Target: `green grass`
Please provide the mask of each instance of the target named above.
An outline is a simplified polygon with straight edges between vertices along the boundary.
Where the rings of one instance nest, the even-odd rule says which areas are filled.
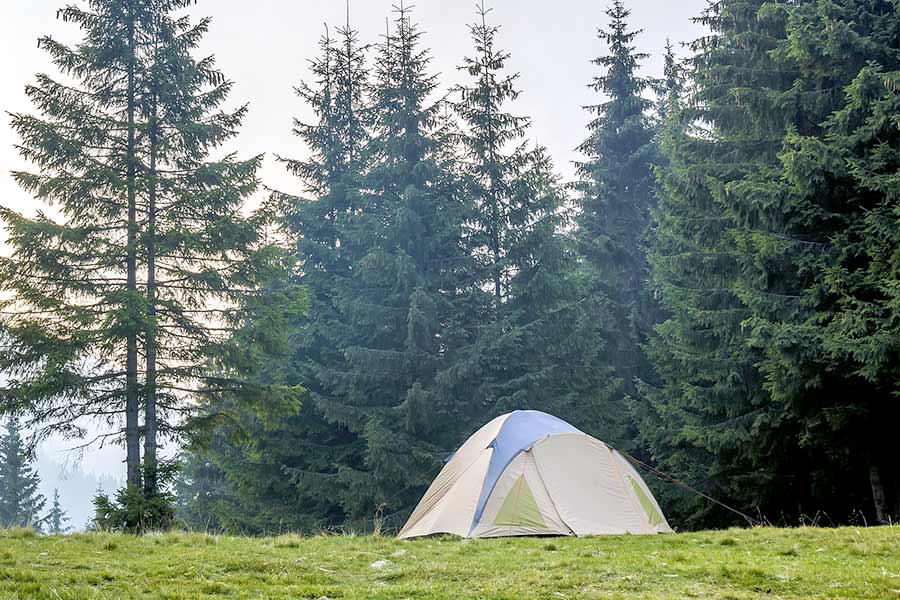
[[[751,599],[900,598],[900,528],[840,529],[756,529],[649,537],[471,540],[445,538],[400,542],[389,538],[344,536],[288,537],[257,539],[178,533],[133,537],[109,534],[80,534],[63,537],[40,537],[23,530],[0,532],[0,598],[32,599],[231,598],[337,599],[342,598],[400,599],[663,599],[684,598]]]

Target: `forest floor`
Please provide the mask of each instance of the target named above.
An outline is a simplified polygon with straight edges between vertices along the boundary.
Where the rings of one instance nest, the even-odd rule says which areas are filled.
[[[386,537],[327,536],[256,539],[182,533],[155,534],[139,537],[111,534],[79,534],[47,538],[24,530],[0,531],[0,598],[37,600],[165,598],[342,599],[643,599],[708,598],[723,599],[900,599],[900,527],[857,529],[756,529],[641,537],[468,540],[444,538],[402,542]]]

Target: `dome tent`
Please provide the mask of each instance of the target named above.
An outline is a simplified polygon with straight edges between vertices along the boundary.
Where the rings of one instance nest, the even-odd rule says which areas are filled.
[[[495,419],[476,432],[453,456],[434,481],[397,537],[404,539],[439,534],[450,534],[468,538],[544,535],[578,536],[624,534],[651,534],[672,532],[655,499],[641,477],[621,454],[556,417],[536,411],[517,411]]]

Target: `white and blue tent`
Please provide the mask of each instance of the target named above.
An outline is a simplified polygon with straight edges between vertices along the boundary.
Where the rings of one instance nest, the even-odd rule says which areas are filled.
[[[620,453],[556,417],[537,411],[516,411],[493,420],[473,435],[454,455],[435,480],[399,534],[401,539],[439,534],[450,534],[468,538],[541,535],[566,535],[651,534],[672,532],[657,502],[641,477]]]

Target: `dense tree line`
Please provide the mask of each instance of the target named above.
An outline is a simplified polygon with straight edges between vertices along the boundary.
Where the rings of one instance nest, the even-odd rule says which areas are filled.
[[[430,52],[410,10],[401,4],[381,42],[368,47],[350,23],[326,33],[297,96],[315,117],[294,123],[300,159],[278,157],[298,182],[296,191],[278,191],[250,218],[240,209],[257,187],[258,160],[210,160],[210,152],[236,133],[246,109],[220,111],[231,84],[207,61],[191,57],[207,25],[172,16],[188,1],[90,1],[90,11],[62,11],[85,30],[84,43],[72,49],[44,39],[60,70],[81,83],[69,88],[43,76],[28,90],[42,117],[13,116],[23,152],[41,171],[15,176],[36,198],[59,203],[62,219],[3,212],[15,253],[0,263],[0,289],[15,294],[2,305],[0,368],[14,375],[2,396],[6,412],[26,416],[37,431],[79,435],[77,417],[109,418],[126,443],[131,495],[168,498],[157,483],[157,436],[184,434],[190,443],[175,488],[178,513],[185,525],[251,533],[359,524],[377,514],[400,522],[454,449],[487,419],[521,407],[549,412],[758,518],[793,524],[805,516],[831,522],[896,520],[900,511],[900,469],[892,458],[891,435],[900,414],[900,220],[898,216],[900,7],[890,0],[716,0],[698,18],[708,31],[680,61],[670,43],[659,79],[645,75],[640,37],[622,0],[614,0],[600,29],[594,96],[574,183],[562,182],[544,147],[530,139],[529,118],[514,112],[520,90],[491,11],[481,5],[470,28],[472,51],[459,63],[464,82],[446,91],[430,69]],[[659,483],[660,498],[675,523],[687,527],[732,523],[733,513]]]
[[[688,87],[661,138],[667,163],[659,169],[659,207],[649,249],[654,281],[672,317],[660,325],[647,350],[663,384],[645,387],[648,413],[641,434],[663,467],[769,519],[794,523],[801,514],[844,522],[857,510],[884,522],[896,517],[900,495],[897,466],[886,464],[888,429],[897,417],[896,336],[890,325],[897,317],[888,265],[897,260],[886,256],[896,222],[896,201],[887,182],[894,167],[896,130],[882,117],[894,95],[890,74],[898,56],[898,11],[894,2],[790,2],[714,2],[702,17],[712,33],[695,45]],[[716,518],[699,512],[699,523]]]
[[[860,516],[888,521],[898,511],[897,469],[885,463],[889,424],[896,418],[895,296],[890,287],[896,272],[890,176],[892,166],[890,69],[897,52],[897,8],[887,2],[804,3],[720,1],[699,16],[711,33],[693,44],[687,61],[678,61],[670,43],[660,80],[641,75],[642,54],[623,2],[614,2],[599,35],[609,52],[594,61],[600,72],[592,84],[598,95],[573,186],[561,187],[541,149],[526,142],[528,120],[504,109],[519,94],[484,8],[471,28],[474,51],[461,67],[473,80],[450,91],[444,112],[443,168],[428,171],[442,182],[444,208],[458,213],[440,246],[465,268],[449,279],[453,294],[418,306],[409,300],[412,287],[394,287],[390,304],[370,295],[381,285],[398,285],[397,253],[408,258],[411,277],[419,265],[404,244],[431,240],[418,203],[386,219],[372,177],[410,186],[379,162],[379,114],[390,107],[400,123],[429,123],[416,104],[392,103],[392,84],[382,77],[388,49],[398,52],[391,66],[414,64],[420,81],[426,60],[401,39],[414,29],[403,11],[377,54],[374,82],[369,80],[355,32],[343,31],[343,57],[356,56],[356,69],[341,68],[341,52],[323,42],[319,89],[303,88],[322,120],[297,132],[318,155],[291,170],[315,193],[303,199],[282,197],[304,220],[290,220],[301,260],[317,259],[302,278],[324,304],[305,324],[296,372],[314,391],[305,409],[277,432],[242,447],[224,443],[206,457],[217,481],[231,481],[248,455],[266,461],[265,475],[223,496],[255,506],[277,506],[298,527],[333,525],[366,518],[381,505],[403,516],[447,454],[483,421],[510,408],[542,408],[656,464],[669,473],[762,519],[792,523],[805,516],[843,522]],[[735,517],[712,504],[661,485],[668,511],[684,526],[725,524]],[[331,150],[346,152],[349,138],[357,142],[358,163],[342,162],[341,184],[319,189]],[[357,75],[354,109],[335,99],[349,95],[324,68]],[[407,354],[415,334],[440,345],[438,362],[429,353]],[[411,225],[398,236],[366,237],[377,230],[382,226]],[[353,138],[328,119],[353,114]],[[342,303],[340,290],[365,272],[368,278]],[[363,345],[339,335],[377,335],[382,344]],[[319,262],[324,247],[344,262]],[[432,269],[453,269],[436,255]],[[397,128],[390,138],[395,144],[409,132]],[[400,379],[389,377],[411,355]],[[343,366],[332,371],[319,370],[328,360]],[[396,342],[390,343],[391,318],[396,318]],[[314,390],[325,383],[331,391],[326,398]],[[402,99],[428,97],[410,90]],[[250,529],[272,527],[264,518]],[[373,387],[354,387],[361,377]]]

